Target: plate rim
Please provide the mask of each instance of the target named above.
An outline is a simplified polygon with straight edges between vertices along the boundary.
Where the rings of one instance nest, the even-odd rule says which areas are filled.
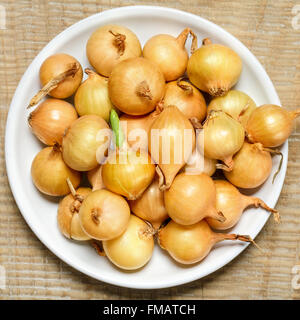
[[[196,272],[186,277],[172,281],[166,284],[162,284],[155,282],[150,285],[142,282],[137,284],[130,283],[129,281],[115,281],[114,279],[91,272],[73,262],[72,259],[67,258],[60,253],[53,245],[44,238],[30,218],[22,204],[22,198],[15,187],[14,184],[13,164],[8,160],[12,154],[9,147],[11,139],[9,133],[11,130],[13,118],[13,107],[17,99],[18,94],[22,89],[22,84],[29,75],[29,71],[43,53],[51,46],[52,42],[58,40],[72,30],[89,21],[99,17],[108,16],[121,12],[125,14],[133,11],[137,15],[139,10],[151,10],[151,13],[158,12],[172,13],[187,18],[197,19],[205,25],[211,26],[215,29],[220,31],[236,42],[251,59],[252,61],[259,70],[260,74],[264,77],[263,81],[268,83],[268,87],[272,89],[272,94],[275,98],[274,104],[281,105],[278,95],[272,82],[264,68],[256,57],[252,53],[240,40],[218,25],[200,16],[182,10],[160,6],[142,5],[129,6],[119,7],[102,11],[80,20],[72,25],[68,27],[54,37],[42,48],[29,65],[20,80],[11,101],[7,117],[5,131],[5,161],[7,174],[10,187],[16,203],[20,212],[27,224],[36,236],[53,254],[73,268],[93,278],[112,285],[134,289],[159,289],[172,287],[192,282],[203,278],[213,273],[226,265],[243,252],[250,243],[246,244],[240,248],[227,259],[222,261],[222,265],[217,265],[204,274],[199,276]],[[286,174],[288,158],[288,140],[282,147],[286,153],[281,171],[281,185],[274,199],[274,206],[275,206],[281,193],[283,187]],[[270,215],[267,215],[262,225],[257,228],[253,238],[255,238],[265,225]]]

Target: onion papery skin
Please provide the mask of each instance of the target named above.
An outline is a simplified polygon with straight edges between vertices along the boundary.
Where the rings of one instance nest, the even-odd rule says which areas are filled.
[[[35,110],[31,112],[28,118],[28,122],[30,127],[32,131],[39,140],[45,144],[51,146],[57,143],[61,145],[62,143],[63,136],[66,130],[78,117],[77,113],[73,106],[69,103],[62,100],[49,98],[40,104]]]
[[[132,116],[124,114],[120,117],[120,124],[123,131],[125,135],[128,146],[136,150],[141,149],[148,150],[148,137],[151,125],[157,117],[159,115],[154,111],[148,115],[142,116]]]
[[[150,222],[155,229],[158,229],[164,220],[165,220],[169,217],[164,204],[164,196],[163,192],[159,188],[159,181],[157,175],[153,181],[148,188],[147,188],[139,199],[131,201],[129,201],[130,208],[133,213],[142,219]]]
[[[152,256],[154,247],[154,241],[151,228],[146,222],[135,216],[131,215],[130,219],[129,224],[125,232],[120,236],[112,240],[103,241],[103,247],[106,255],[111,262],[118,267],[125,270],[135,270],[139,269],[148,263]]]
[[[191,56],[189,59],[187,67],[187,73],[190,80],[197,88],[208,93],[213,96],[222,96],[227,92],[235,85],[239,78],[242,70],[242,63],[241,59],[231,48],[218,44],[206,44],[197,49]]]
[[[102,166],[99,166],[87,172],[87,176],[88,180],[92,187],[92,189],[93,191],[103,189],[105,188],[105,186],[102,179]]]
[[[264,151],[262,145],[258,143],[254,144],[251,144],[245,141],[242,148],[235,154],[233,158],[234,164],[233,170],[229,172],[223,171],[226,178],[235,186],[241,188],[255,188],[261,185],[266,181],[270,174],[272,169],[272,159],[270,154],[268,151]]]
[[[79,118],[71,125],[63,139],[62,147],[64,160],[72,169],[79,171],[88,171],[93,169],[98,166],[102,159],[97,159],[96,153],[101,149],[107,150],[109,145],[109,138],[107,134],[109,129],[108,125],[104,119],[95,115],[86,115]],[[103,140],[99,136],[100,130],[103,130]],[[104,151],[102,153],[104,159]]]
[[[166,34],[161,34],[154,36],[147,41],[143,49],[143,56],[157,64],[159,66],[163,73],[166,81],[170,81],[178,79],[179,77],[183,75],[186,69],[188,61],[188,54],[185,48],[184,43],[179,43],[176,38],[170,35]]]
[[[182,167],[183,167],[195,148],[195,134],[194,129],[190,122],[176,106],[167,106],[155,120],[151,126],[148,143],[149,149],[152,157],[161,170],[164,177],[164,183],[161,187],[161,189],[168,189],[171,185],[176,175]],[[160,130],[157,131],[160,135],[159,139],[155,139],[155,130]],[[191,134],[185,141],[184,137],[185,133]],[[168,149],[167,142],[163,141],[170,141],[170,146]],[[164,159],[164,156],[169,156],[169,159]],[[181,144],[181,150],[179,149]]]
[[[91,238],[102,241],[103,240],[109,240],[117,237],[125,231],[128,225],[130,217],[130,209],[125,199],[122,197],[107,190],[97,190],[90,193],[83,201],[79,211],[80,223],[83,229]]]
[[[68,177],[75,188],[77,188],[80,183],[81,178],[80,173],[68,167],[63,160],[62,155],[58,147],[54,146],[55,147],[47,147],[41,150],[35,157],[32,163],[31,170],[31,174],[33,182],[39,191],[47,195],[54,196],[62,196],[68,194],[70,191],[68,185],[66,181]]]
[[[80,223],[78,212],[79,210],[77,206],[80,203],[75,199],[71,193],[62,199],[59,204],[58,211],[57,219],[59,228],[62,234],[69,239],[77,240],[80,241],[89,240],[91,239],[83,230]],[[76,190],[76,194],[84,199],[92,190],[89,188],[79,188]]]
[[[283,144],[287,140],[290,135],[292,131],[293,125],[293,120],[297,117],[297,113],[286,110],[276,105],[268,104],[270,105],[263,105],[257,108],[252,114],[247,123],[246,129],[248,140],[254,143],[257,142],[262,143],[264,147],[277,147]]]
[[[198,150],[195,150],[190,157],[187,163],[184,168],[184,172],[188,173],[189,174],[199,174],[204,173],[208,175],[208,176],[212,176],[215,173],[216,169],[217,160],[204,157],[201,154]]]
[[[44,86],[54,78],[60,74],[66,72],[71,65],[75,63],[79,67],[77,71],[74,76],[69,76],[58,84],[57,87],[50,91],[49,95],[55,98],[64,99],[69,97],[74,94],[77,89],[81,83],[83,75],[82,67],[78,61],[73,57],[67,54],[63,53],[58,53],[48,57],[43,63],[40,68],[39,75],[42,86]]]
[[[216,97],[212,99],[208,106],[207,110],[208,114],[211,110],[221,110],[225,112],[230,115],[234,119],[239,121],[243,126],[245,128],[248,120],[252,113],[256,109],[256,105],[252,98],[245,93],[241,91],[235,90],[229,90],[224,96],[220,97]]]
[[[209,253],[215,243],[212,231],[207,223],[203,220],[195,224],[187,226],[185,225],[181,225],[171,220],[166,226],[159,230],[158,237],[160,246],[168,252],[174,260],[182,264],[193,264],[198,262],[205,258]]]
[[[177,175],[169,189],[164,191],[164,203],[170,218],[177,223],[184,225],[192,225],[207,217],[212,217],[221,221],[223,221],[223,215],[216,210],[216,189],[213,181],[207,174],[192,175],[181,173]]]
[[[82,83],[76,92],[74,99],[75,108],[80,116],[91,114],[97,115],[101,117],[108,122],[111,109],[114,108],[110,100],[108,92],[108,79],[88,70],[89,78]]]
[[[157,104],[163,97],[165,90],[165,82],[163,74],[158,67],[152,62],[144,58],[132,58],[118,64],[113,70],[110,76],[108,85],[109,89],[109,93],[112,103],[121,111],[129,115],[144,115],[154,110]]]
[[[131,150],[121,150],[117,149],[115,152],[111,153],[106,161],[102,166],[102,176],[103,182],[107,189],[111,191],[124,196],[129,200],[134,200],[140,197],[145,190],[151,183],[155,174],[155,165],[152,163],[150,155],[144,151],[135,152]]]
[[[245,134],[243,126],[236,120],[222,111],[212,111],[208,119],[203,126],[203,129],[197,137],[197,144],[198,148],[207,158],[220,160],[223,161],[228,168],[230,171],[234,165],[232,161],[232,157],[242,146],[245,138]]]
[[[206,115],[206,103],[204,98],[201,92],[195,87],[186,81],[180,81],[179,84],[176,80],[171,82],[167,83],[164,97],[163,101],[165,106],[173,105],[177,107],[188,119],[195,118],[201,122],[205,119]]]
[[[114,25],[110,24],[101,27],[94,32],[89,39],[87,43],[86,50],[87,56],[89,61],[98,73],[106,77],[110,75],[112,70],[117,64],[126,59],[138,57],[142,55],[142,49],[139,41],[136,35],[132,31],[127,28],[122,26]],[[124,47],[120,53],[118,46],[114,45],[116,38],[117,37],[113,35],[119,34],[125,36]]]

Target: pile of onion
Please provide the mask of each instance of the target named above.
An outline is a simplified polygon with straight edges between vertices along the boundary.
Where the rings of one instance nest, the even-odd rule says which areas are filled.
[[[62,234],[70,240],[89,241],[96,249],[100,256],[105,256],[114,265],[123,270],[138,270],[147,264],[152,257],[155,240],[179,263],[189,265],[202,261],[209,253],[215,244],[223,240],[238,240],[255,244],[249,235],[217,233],[211,230],[227,230],[237,225],[244,211],[250,206],[259,207],[272,214],[276,222],[280,221],[279,213],[253,194],[268,178],[272,171],[272,155],[281,155],[279,167],[273,177],[273,182],[281,167],[283,160],[283,154],[276,148],[283,144],[291,134],[294,119],[300,115],[300,109],[288,111],[278,106],[270,104],[258,107],[248,94],[231,88],[237,83],[242,71],[242,60],[233,49],[204,39],[201,47],[197,49],[197,37],[188,26],[176,37],[166,34],[159,34],[147,40],[143,50],[135,33],[123,26],[109,24],[100,27],[92,33],[86,44],[86,53],[91,66],[86,66],[87,79],[82,82],[82,67],[76,58],[64,53],[52,54],[41,64],[39,76],[42,88],[31,100],[28,108],[50,95],[29,114],[28,123],[34,135],[46,146],[34,157],[31,167],[32,182],[38,190],[47,196],[58,197],[57,224]],[[190,57],[185,45],[188,35],[192,36]]]

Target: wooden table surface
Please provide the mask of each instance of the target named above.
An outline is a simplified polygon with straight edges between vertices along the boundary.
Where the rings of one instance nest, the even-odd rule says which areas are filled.
[[[6,289],[0,289],[0,299],[181,299],[300,299],[300,290],[291,284],[297,280],[292,272],[293,267],[300,269],[300,120],[297,121],[293,134],[290,139],[288,169],[283,189],[277,207],[282,217],[282,223],[278,226],[270,219],[255,241],[271,254],[263,254],[253,246],[249,246],[239,257],[218,271],[202,279],[182,286],[161,290],[132,290],[109,285],[90,278],[68,266],[51,253],[36,237],[22,218],[11,193],[6,174],[4,155],[4,139],[6,118],[10,102],[20,78],[34,57],[55,35],[76,22],[92,14],[115,7],[138,4],[166,6],[184,10],[196,14],[216,23],[238,38],[248,47],[264,66],[275,86],[283,106],[289,109],[300,107],[300,2],[283,0],[278,1],[256,0],[241,1],[181,0],[152,1],[82,0],[49,1],[43,0],[0,1],[0,11],[6,10],[6,29],[0,29],[0,193],[0,271],[3,266],[6,271]]]

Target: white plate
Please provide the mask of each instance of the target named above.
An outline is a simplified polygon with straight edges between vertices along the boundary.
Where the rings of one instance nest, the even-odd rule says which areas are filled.
[[[97,14],[78,22],[55,37],[37,56],[30,65],[20,81],[10,106],[7,122],[5,142],[6,163],[9,181],[13,194],[21,212],[26,221],[38,238],[58,257],[76,269],[92,277],[115,285],[133,288],[163,288],[183,284],[205,276],[224,266],[244,250],[248,244],[230,241],[219,243],[205,260],[198,264],[188,267],[183,267],[171,260],[168,255],[156,246],[152,260],[141,270],[137,272],[124,272],[114,267],[108,260],[98,256],[90,246],[65,239],[58,230],[56,219],[57,202],[40,194],[33,185],[30,174],[30,169],[33,158],[40,150],[42,146],[33,135],[28,127],[26,119],[29,113],[26,109],[30,99],[39,88],[39,80],[38,76],[41,63],[50,55],[59,52],[69,53],[78,59],[84,68],[89,65],[85,53],[85,44],[92,32],[98,27],[109,23],[120,24],[128,27],[135,32],[143,45],[147,39],[153,35],[161,33],[168,33],[176,36],[186,27],[190,27],[197,35],[199,40],[205,37],[210,37],[215,43],[222,43],[229,46],[239,54],[243,61],[243,71],[237,87],[251,96],[257,104],[272,103],[281,105],[273,85],[265,71],[258,61],[246,47],[238,40],[218,26],[204,19],[192,14],[168,8],[147,6],[134,6],[114,9]],[[254,238],[260,231],[269,217],[268,213],[260,209],[249,209],[243,215],[239,223],[232,231],[241,234],[249,234]],[[285,176],[289,144],[285,143],[282,149],[284,156],[284,163],[281,171],[273,185],[270,178],[255,194],[263,199],[269,206],[274,207],[281,191]],[[274,157],[273,174],[279,159]]]

